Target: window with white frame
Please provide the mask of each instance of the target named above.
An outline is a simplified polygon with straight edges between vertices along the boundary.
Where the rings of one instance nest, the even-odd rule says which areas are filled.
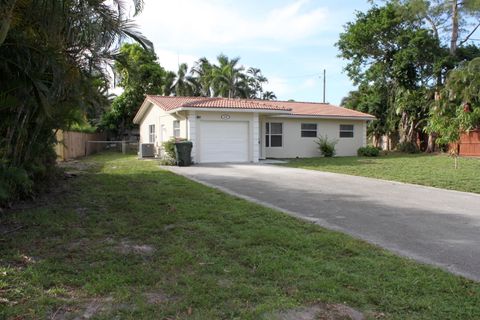
[[[353,138],[354,136],[354,125],[341,124],[340,127],[339,137],[342,138]]]
[[[302,123],[301,126],[301,137],[317,137],[317,124],[315,123]]]
[[[180,122],[179,120],[175,120],[174,122],[173,120],[173,136],[177,138],[180,137]]]
[[[283,145],[283,124],[281,123],[273,123],[267,122],[266,125],[266,137],[265,146],[268,147],[282,147]]]
[[[151,143],[155,143],[156,138],[155,129],[155,125],[153,124],[151,125],[149,125],[149,142]]]

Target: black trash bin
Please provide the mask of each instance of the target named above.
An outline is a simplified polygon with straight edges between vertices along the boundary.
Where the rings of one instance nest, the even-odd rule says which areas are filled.
[[[191,157],[191,152],[193,144],[189,141],[181,141],[175,143],[175,147],[176,161],[178,166],[189,166],[192,164]]]

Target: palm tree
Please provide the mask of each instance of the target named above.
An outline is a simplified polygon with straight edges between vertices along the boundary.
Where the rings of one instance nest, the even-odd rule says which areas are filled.
[[[247,74],[249,77],[248,82],[250,90],[250,94],[249,98],[260,98],[262,97],[263,89],[263,84],[268,82],[267,78],[262,74],[260,69],[251,67],[247,70]]]
[[[238,97],[240,90],[244,84],[241,82],[245,80],[245,75],[241,72],[244,70],[243,66],[237,66],[240,59],[239,57],[231,59],[222,54],[217,57],[218,65],[215,65],[213,71],[213,80],[215,95],[225,97],[231,98]]]
[[[213,72],[214,68],[210,63],[207,58],[203,57],[196,61],[194,66],[191,71],[191,74],[197,87],[196,90],[200,96],[209,97],[213,96]]]
[[[277,98],[275,94],[273,93],[275,92],[269,91],[265,91],[262,96],[262,99],[265,100],[276,100]]]
[[[196,85],[195,87],[194,79],[189,75],[188,70],[188,65],[185,63],[180,64],[180,65],[174,81],[171,87],[175,96],[190,96],[194,95]]]
[[[0,9],[0,160],[4,165],[18,167],[45,166],[50,165],[55,129],[67,128],[88,108],[99,93],[98,83],[109,78],[107,67],[116,57],[116,50],[125,38],[132,38],[151,51],[153,45],[137,31],[127,15],[127,1],[115,0],[113,5],[108,1],[35,0],[27,1],[5,0]],[[133,0],[137,12],[142,8],[143,2],[139,0]]]

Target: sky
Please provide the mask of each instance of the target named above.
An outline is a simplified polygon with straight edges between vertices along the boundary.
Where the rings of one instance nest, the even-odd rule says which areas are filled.
[[[323,70],[326,69],[326,102],[339,105],[342,98],[354,87],[343,70],[347,62],[337,57],[338,51],[335,45],[346,23],[354,20],[355,11],[366,11],[370,7],[366,0],[245,0],[241,1],[225,0],[145,0],[144,11],[133,19],[143,34],[154,43],[156,53],[162,66],[168,70],[177,71],[179,63],[185,62],[191,67],[195,61],[202,57],[206,57],[213,63],[221,52],[231,58],[240,57],[240,63],[246,67],[260,68],[269,81],[263,89],[275,92],[278,100],[287,100],[323,102]]]

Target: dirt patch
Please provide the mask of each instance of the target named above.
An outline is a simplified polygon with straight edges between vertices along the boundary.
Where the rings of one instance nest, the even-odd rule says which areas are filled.
[[[75,173],[81,173],[87,171],[96,166],[97,166],[95,163],[91,162],[75,160],[70,160],[68,161],[61,161],[57,162],[57,166],[61,168],[65,169],[66,172]]]
[[[120,254],[135,254],[147,256],[151,255],[155,252],[155,248],[153,246],[145,244],[135,243],[127,239],[117,240],[110,237],[102,239],[95,239],[81,238],[71,242],[66,246],[67,250],[75,251],[80,249],[91,248],[96,248],[106,250],[112,250]]]
[[[155,291],[151,292],[148,292],[144,293],[145,298],[147,302],[147,303],[157,305],[157,304],[161,304],[176,300],[176,298],[168,296],[164,292],[160,291]]]
[[[76,306],[62,306],[53,312],[49,318],[53,320],[83,320],[90,319],[101,314],[107,314],[119,310],[131,310],[134,306],[126,304],[117,302],[111,297],[98,297],[100,298],[87,299],[83,300],[82,303]]]
[[[145,255],[149,255],[153,254],[155,250],[152,246],[144,244],[136,244],[131,242],[127,240],[122,240],[115,248],[116,251],[122,254],[134,254]]]
[[[231,288],[234,284],[232,280],[223,278],[217,281],[217,285],[222,288]]]
[[[281,311],[269,314],[264,317],[265,320],[364,320],[365,318],[362,313],[352,308],[342,304],[318,304],[307,307],[301,307],[293,309]]]

